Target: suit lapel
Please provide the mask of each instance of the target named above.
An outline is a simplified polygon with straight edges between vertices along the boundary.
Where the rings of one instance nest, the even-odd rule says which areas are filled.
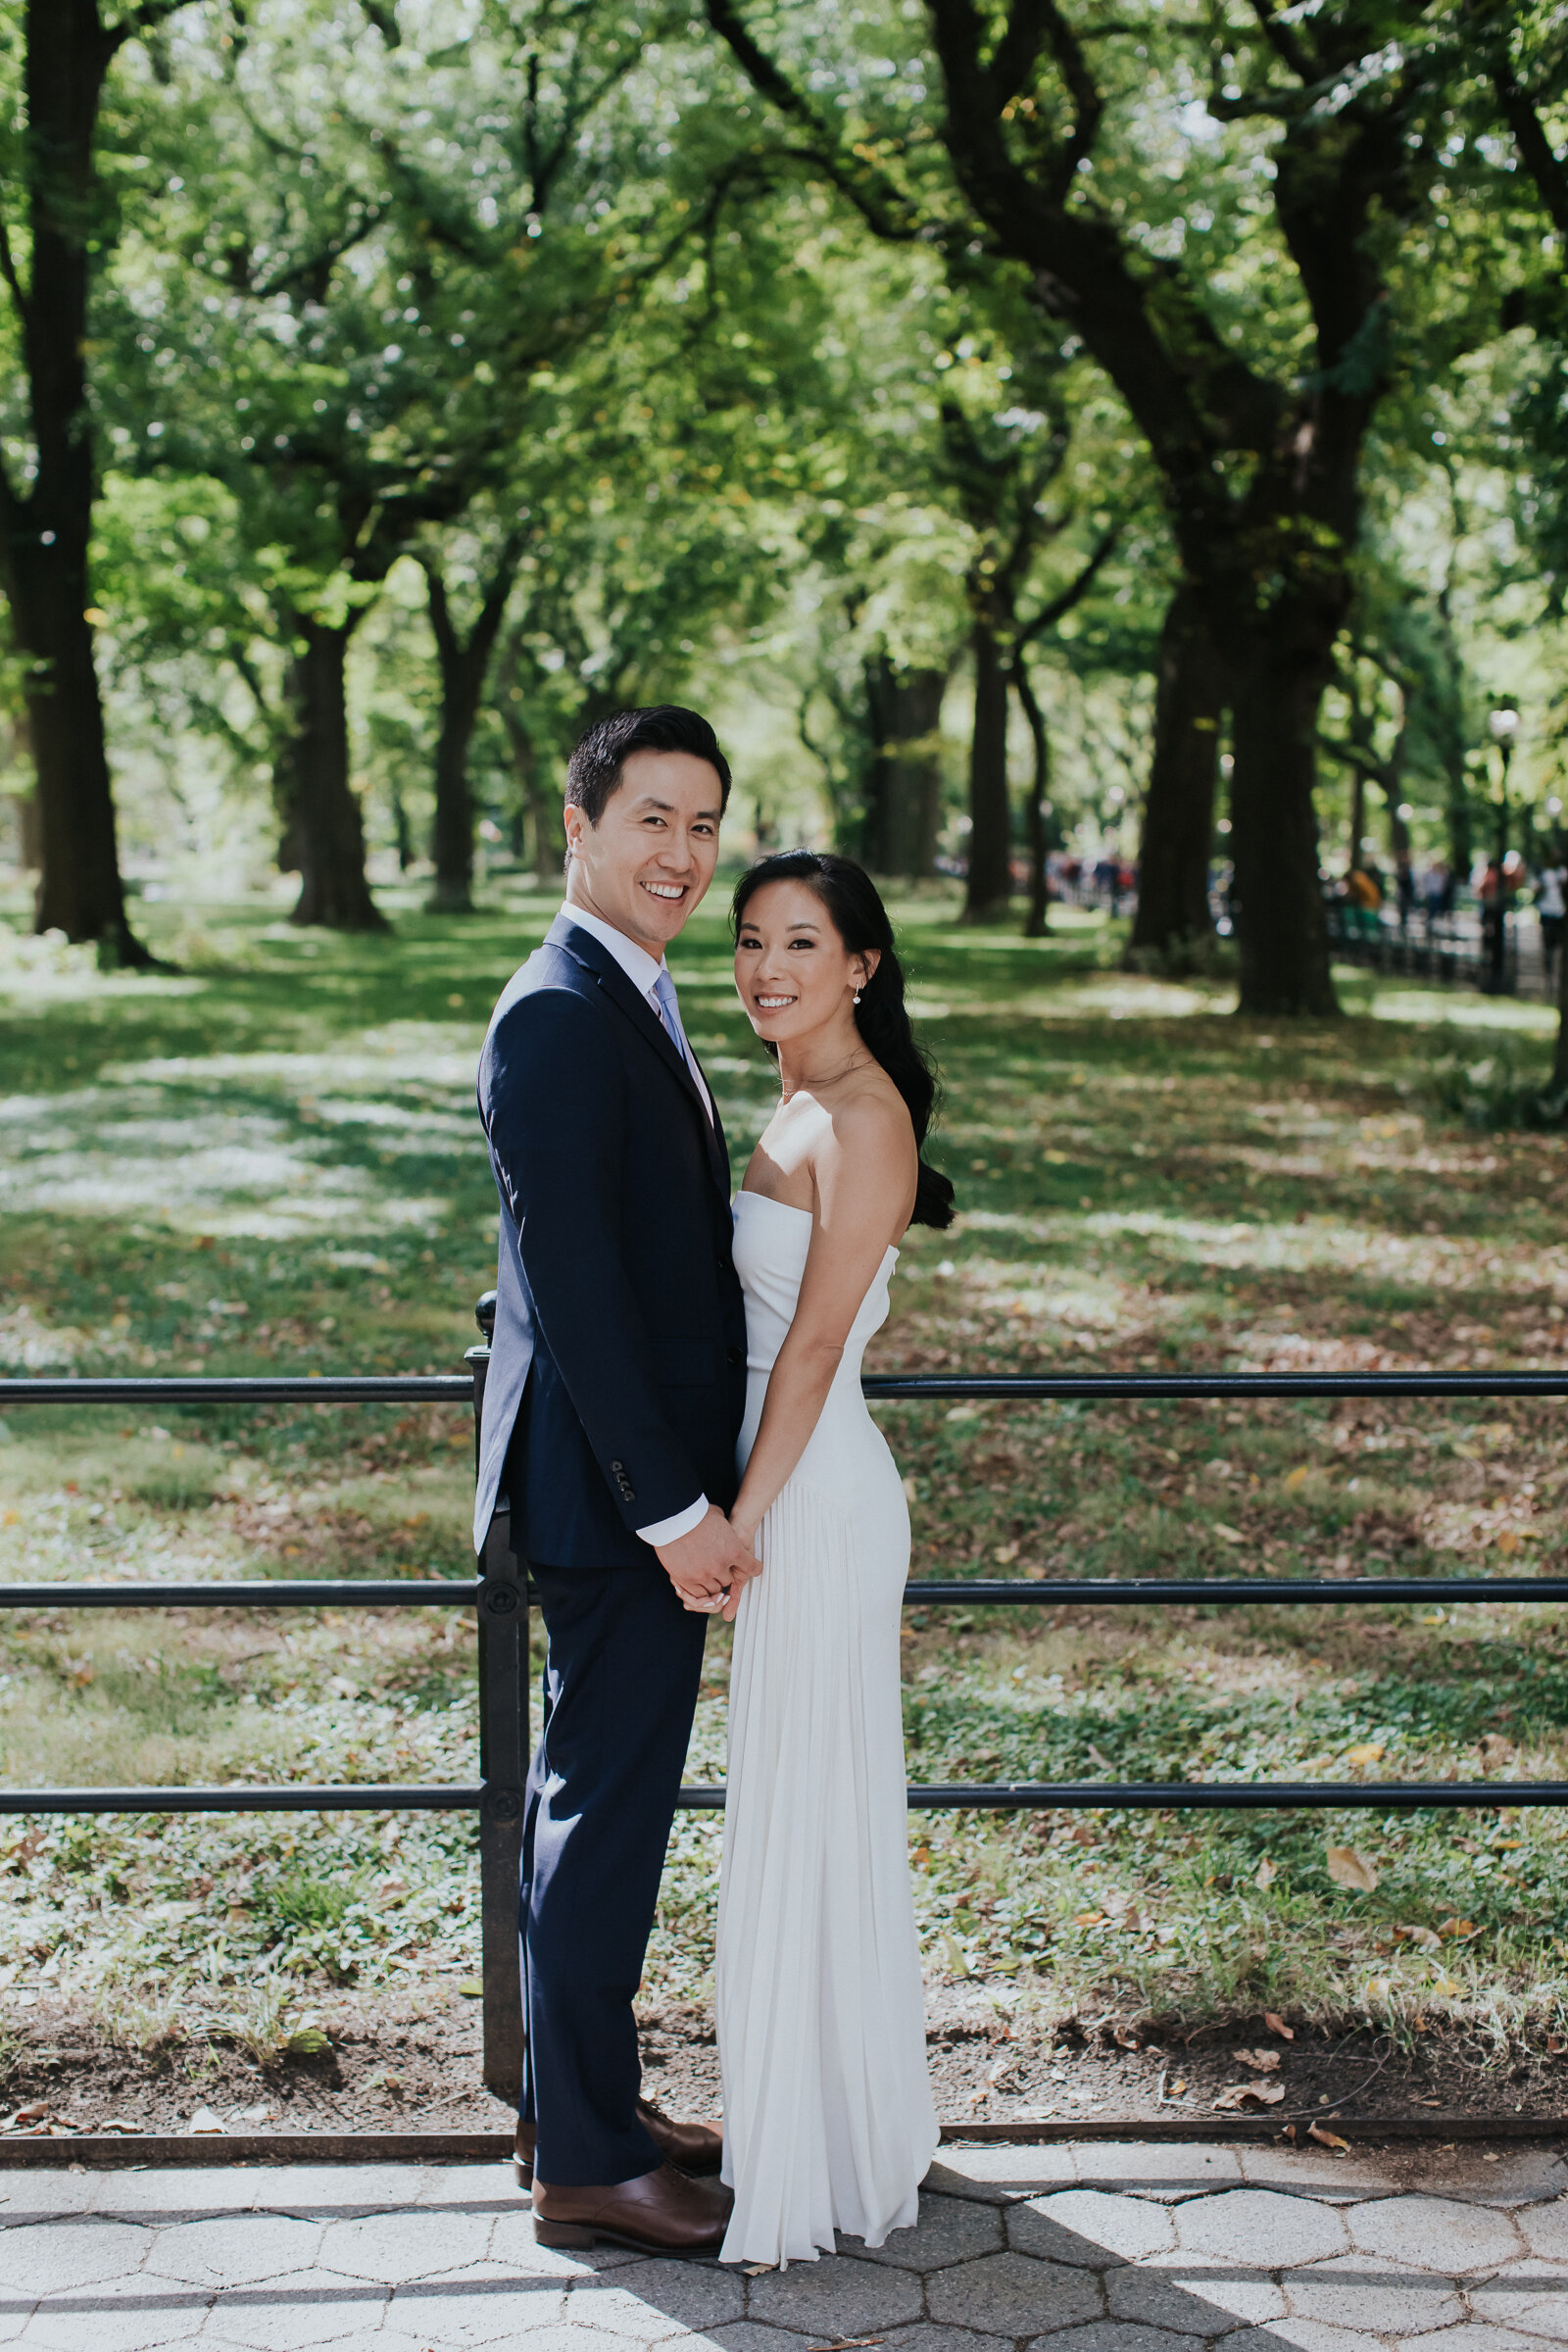
[[[703,1070],[703,1082],[707,1089],[711,1110],[711,1117],[699,1099],[699,1104],[708,1143],[710,1173],[724,1198],[728,1199],[730,1188],[730,1168],[726,1142],[712,1086]]]
[[[702,1125],[712,1179],[727,1200],[729,1189],[729,1162],[715,1103],[711,1120],[683,1054],[647,999],[642,996],[602,943],[564,914],[558,917],[547,936],[547,943],[562,948],[593,973],[605,995],[628,1020],[679,1081]]]

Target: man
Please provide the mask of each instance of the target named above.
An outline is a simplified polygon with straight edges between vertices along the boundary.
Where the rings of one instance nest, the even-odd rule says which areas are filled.
[[[731,775],[709,723],[691,710],[666,707],[618,712],[588,731],[567,764],[567,898],[544,944],[502,992],[481,1055],[478,1095],[501,1203],[496,1322],[484,1402],[474,1531],[479,1547],[499,1497],[510,1498],[512,1544],[538,1584],[548,1639],[544,1730],[528,1781],[520,1908],[526,2057],[517,2139],[519,2180],[531,2180],[535,2234],[548,2245],[618,2244],[658,2253],[713,2253],[723,2237],[728,2192],[697,2175],[717,2172],[722,2145],[716,2129],[673,2125],[643,2103],[633,2009],[695,1708],[708,1615],[759,1563],[727,1522],[746,1390],[744,1302],[732,1261],[728,1159],[716,1109],[687,1040],[663,956],[710,887]]]

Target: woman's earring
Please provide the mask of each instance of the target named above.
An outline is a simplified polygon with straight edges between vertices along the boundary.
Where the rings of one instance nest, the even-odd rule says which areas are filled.
[[[854,1005],[858,1006],[861,1001],[861,993],[859,989],[857,989],[854,994],[853,1001]]]

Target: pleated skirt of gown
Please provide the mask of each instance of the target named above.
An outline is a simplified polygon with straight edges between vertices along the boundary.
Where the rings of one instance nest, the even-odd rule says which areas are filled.
[[[833,2250],[836,2229],[877,2245],[917,2219],[917,2190],[940,2138],[926,2066],[924,2005],[909,1875],[898,1638],[909,1544],[906,1501],[894,1461],[860,1398],[858,1359],[846,1364],[801,1466],[764,1519],[759,1541],[765,1573],[746,1590],[738,1611],[730,1692],[728,1780],[718,1926],[717,2021],[725,2114],[724,2177],[736,2194],[721,2260],[785,2264]]]

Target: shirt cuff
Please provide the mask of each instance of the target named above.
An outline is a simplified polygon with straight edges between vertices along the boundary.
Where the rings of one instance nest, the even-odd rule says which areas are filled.
[[[674,1543],[694,1531],[701,1523],[710,1508],[709,1499],[705,1493],[684,1510],[665,1519],[635,1530],[640,1539],[655,1547]]]

